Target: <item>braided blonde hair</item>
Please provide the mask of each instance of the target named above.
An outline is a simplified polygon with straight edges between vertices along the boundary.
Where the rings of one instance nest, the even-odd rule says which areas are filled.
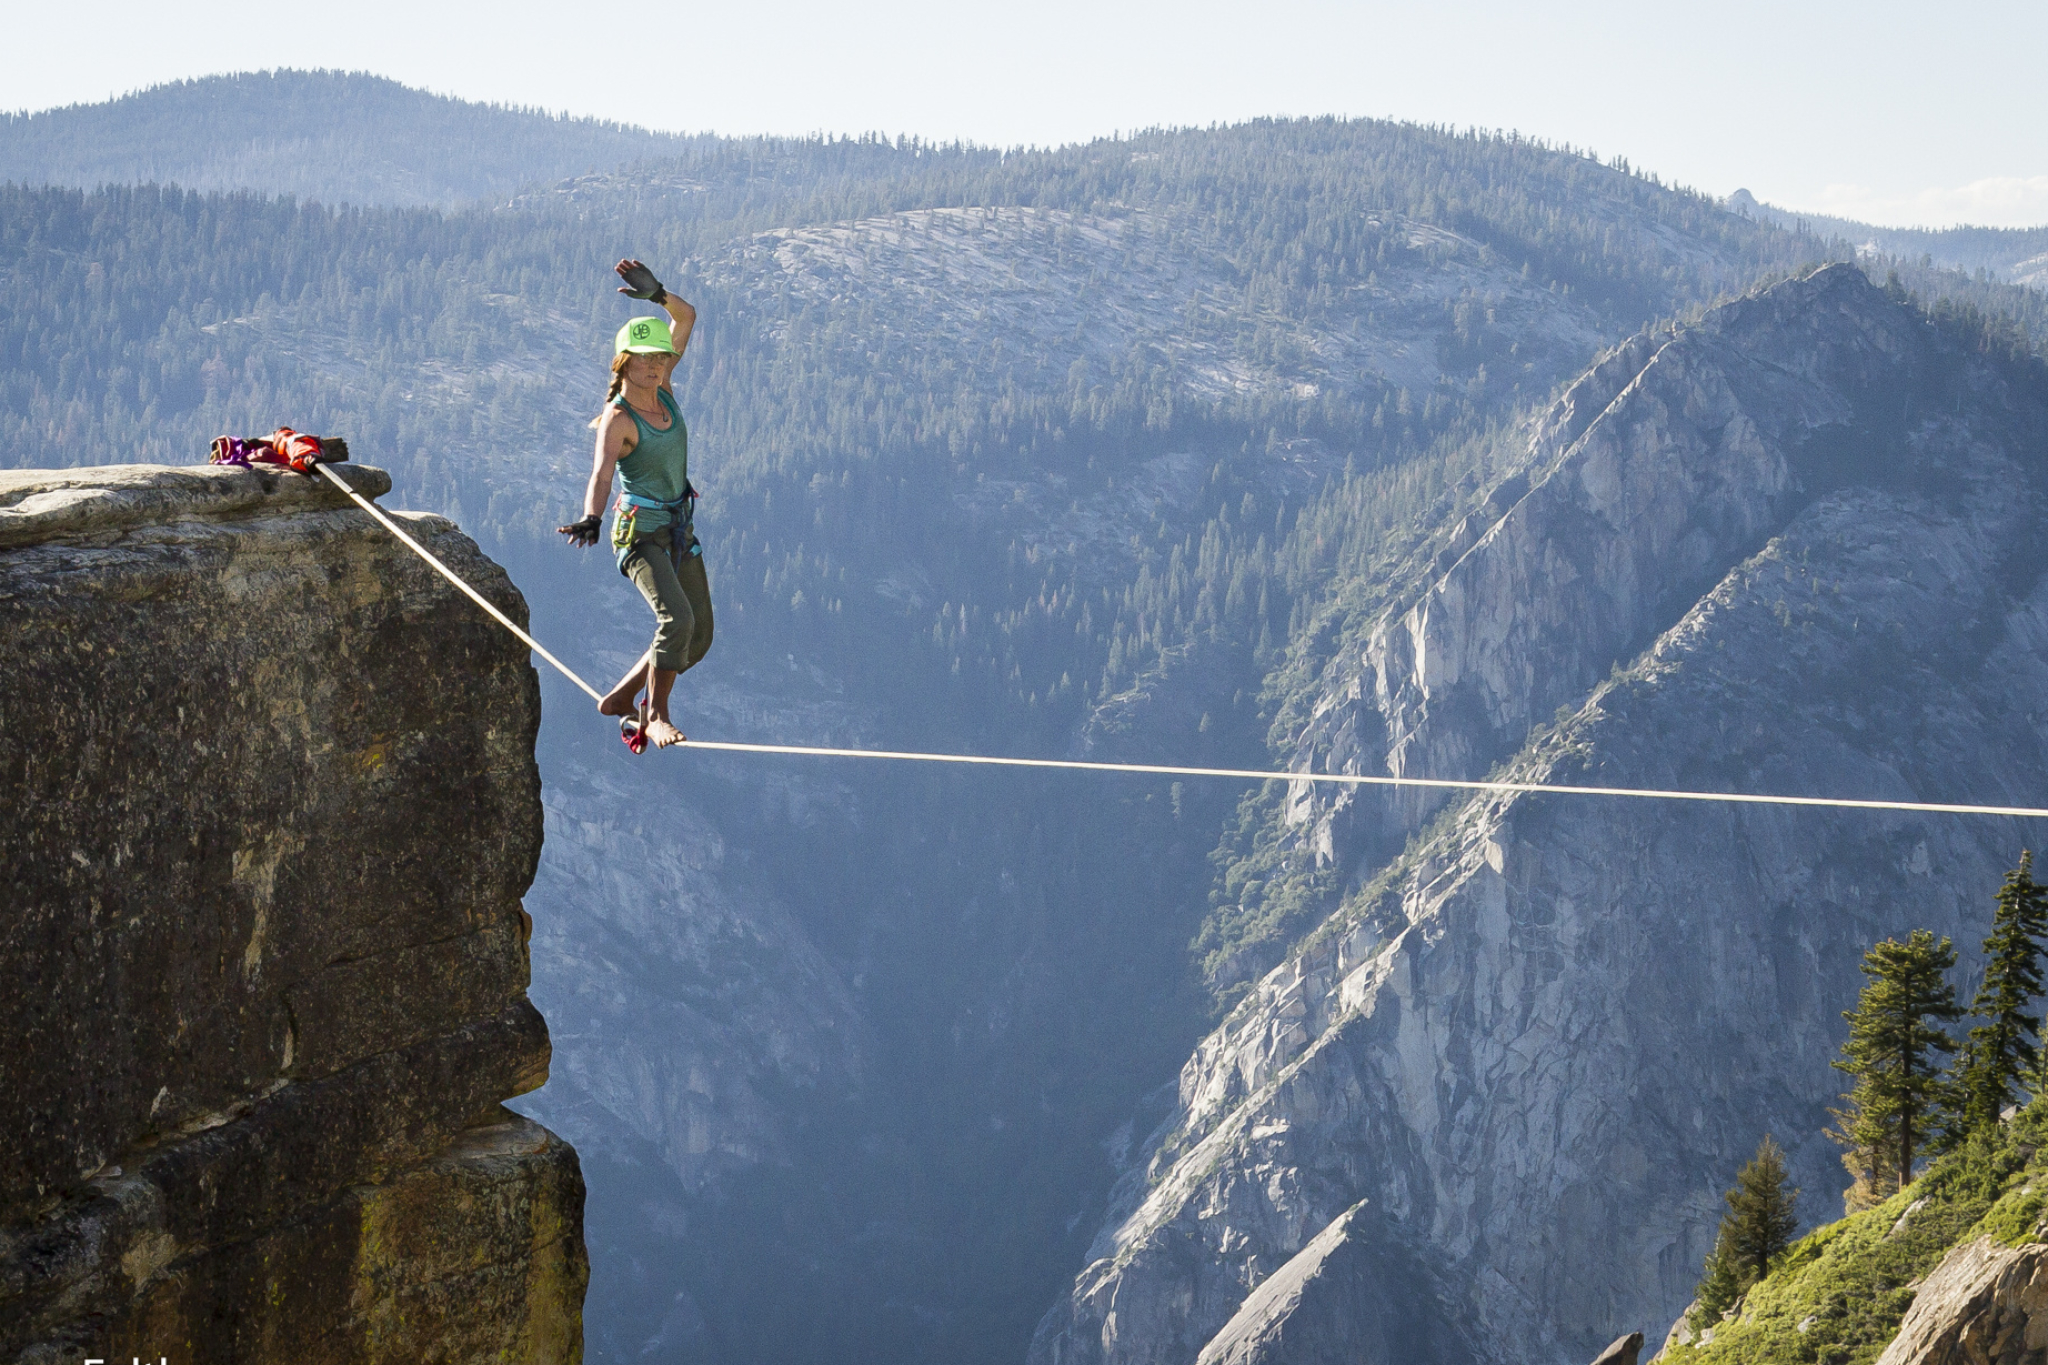
[[[615,355],[610,367],[611,379],[604,406],[588,425],[594,430],[603,423],[605,413],[623,391],[625,371],[635,353],[622,351]]]

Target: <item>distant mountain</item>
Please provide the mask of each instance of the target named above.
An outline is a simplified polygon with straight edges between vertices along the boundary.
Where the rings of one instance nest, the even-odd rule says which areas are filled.
[[[1776,226],[1805,229],[1822,237],[1838,237],[1867,252],[1914,260],[1928,257],[1933,265],[1968,271],[1986,270],[2009,283],[2048,289],[2048,225],[2031,228],[1998,228],[1963,226],[1945,229],[1909,229],[1881,227],[1846,219],[1798,212],[1759,202],[1747,189],[1739,189],[1726,200],[1729,210]]]
[[[93,188],[105,184],[169,183],[200,190],[253,189],[327,202],[404,207],[439,206],[504,198],[521,187],[679,153],[696,140],[616,124],[446,98],[363,73],[282,70],[211,77],[162,85],[105,103],[0,117],[0,181]]]
[[[1290,942],[1180,1070],[1168,1119],[1122,1155],[1123,1177],[1069,1291],[1041,1323],[1028,1365],[1572,1364],[1630,1329],[1661,1333],[1689,1299],[1712,1240],[1716,1188],[1766,1131],[1784,1142],[1811,1219],[1846,1182],[1826,1124],[1843,1082],[1831,1065],[1868,944],[1923,922],[1969,949],[1989,928],[1991,896],[2024,837],[2016,825],[1946,816],[1697,808],[1490,792],[1452,800],[1301,786],[1272,800],[1252,857],[1226,872],[1211,939],[1253,954],[1263,926],[1288,923]],[[1291,770],[1705,790],[2040,802],[2048,750],[2038,719],[2047,696],[2048,374],[1838,263],[1714,309],[1693,325],[1641,333],[1609,353],[1543,414],[1510,431],[1495,473],[1399,567],[1294,644],[1306,654],[1277,722]],[[1716,1354],[1744,1362],[1872,1360],[1824,1348]]]

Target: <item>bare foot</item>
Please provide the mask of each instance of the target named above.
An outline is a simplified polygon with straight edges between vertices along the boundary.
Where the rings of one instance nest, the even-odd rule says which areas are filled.
[[[639,690],[638,679],[630,686],[623,684],[602,698],[598,704],[599,714],[622,717],[634,714],[637,710],[636,695]]]
[[[656,748],[664,748],[685,742],[686,737],[680,730],[667,720],[655,717],[647,722],[643,731]]]

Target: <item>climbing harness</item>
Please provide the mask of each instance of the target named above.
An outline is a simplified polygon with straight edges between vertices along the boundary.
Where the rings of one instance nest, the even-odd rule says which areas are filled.
[[[1121,763],[698,740],[683,743],[697,749],[739,753],[880,760],[1151,775],[1524,794],[1660,799],[1681,801],[2048,819],[2048,808],[1897,801],[1489,781]],[[457,588],[591,698],[602,701],[601,694],[415,540],[392,519],[323,464],[314,467]]]
[[[624,492],[619,492],[614,506],[615,516],[611,542],[620,574],[626,575],[628,562],[636,549],[646,550],[636,544],[638,536],[638,514],[641,509],[658,510],[670,515],[670,557],[672,566],[679,574],[687,558],[702,556],[702,547],[694,532],[694,511],[698,493],[686,478],[683,494],[678,498],[666,501]]]

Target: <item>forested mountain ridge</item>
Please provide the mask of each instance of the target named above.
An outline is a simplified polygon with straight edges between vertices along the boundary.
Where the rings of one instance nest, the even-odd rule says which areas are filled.
[[[532,183],[671,155],[689,140],[591,119],[573,119],[438,96],[362,72],[277,70],[206,77],[155,86],[108,102],[0,116],[0,181],[26,185],[98,186],[146,183],[173,184],[193,190],[258,190],[335,204],[444,207],[502,199]]]
[[[197,457],[214,433],[292,424],[342,434],[399,479],[394,500],[455,515],[523,584],[540,634],[591,676],[622,670],[644,644],[643,610],[603,556],[566,552],[551,534],[579,495],[612,330],[635,309],[610,293],[609,263],[637,254],[702,311],[679,376],[720,623],[718,648],[683,684],[685,729],[706,736],[1270,764],[1304,753],[1305,726],[1379,609],[1445,554],[1462,554],[1520,462],[1527,415],[1613,342],[1826,256],[1826,247],[1621,170],[1527,142],[1328,120],[1156,134],[1024,155],[868,141],[697,140],[664,164],[579,176],[490,210],[323,209],[251,195],[9,189],[0,219],[0,458],[13,465]],[[592,1184],[591,1358],[1015,1360],[1079,1263],[1109,1184],[1158,1114],[1142,1108],[1214,1020],[1345,893],[1286,822],[1284,794],[1182,784],[923,774],[670,756],[632,763],[574,694],[551,683],[542,743],[550,832],[534,893],[536,997],[552,1020],[556,1078],[536,1109],[578,1146]],[[1906,272],[1927,297],[1964,282]]]

